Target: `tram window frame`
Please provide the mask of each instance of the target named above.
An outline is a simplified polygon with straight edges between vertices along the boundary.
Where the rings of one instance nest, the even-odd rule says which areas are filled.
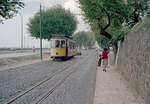
[[[51,48],[55,48],[56,45],[54,44],[56,44],[55,41],[56,40],[51,40]]]

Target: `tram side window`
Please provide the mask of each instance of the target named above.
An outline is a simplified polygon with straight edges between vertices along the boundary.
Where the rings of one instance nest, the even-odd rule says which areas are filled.
[[[58,40],[56,40],[56,46],[54,47],[59,48],[60,46],[60,41]]]
[[[69,42],[69,48],[72,49],[72,44],[73,43]]]
[[[71,47],[72,45],[72,49],[74,49],[74,44],[72,43]]]
[[[65,41],[63,39],[61,42],[61,48],[65,48]]]

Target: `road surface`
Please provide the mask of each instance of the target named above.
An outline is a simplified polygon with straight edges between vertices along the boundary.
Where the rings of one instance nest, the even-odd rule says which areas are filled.
[[[85,51],[82,56],[77,56],[67,61],[47,61],[30,65],[25,66],[11,69],[3,71],[0,72],[0,103],[5,104],[91,104],[94,94],[95,79],[96,73],[96,53],[93,49],[89,51]]]

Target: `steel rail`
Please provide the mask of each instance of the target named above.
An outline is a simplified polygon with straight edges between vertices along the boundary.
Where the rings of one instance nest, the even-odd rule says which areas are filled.
[[[8,101],[7,101],[3,104],[11,104],[12,103],[23,96],[29,92],[33,90],[37,87],[41,85],[50,80],[58,74],[63,72],[69,68],[69,67],[73,65],[71,63],[70,65],[65,67],[62,69],[60,69],[53,73],[50,77],[46,78],[38,83],[34,85],[28,89],[22,92]]]
[[[56,89],[64,83],[67,79],[68,78],[74,73],[77,71],[75,67],[73,70],[62,79],[57,82],[59,83],[55,83],[57,84],[52,88],[45,94],[43,95],[44,96],[39,99],[40,100],[35,100],[37,101],[32,104],[39,104],[43,102],[44,100],[45,102],[45,99],[49,97]],[[82,62],[79,62],[73,66],[77,67],[87,60],[89,57],[85,58],[87,59],[82,60]],[[79,70],[79,69],[78,68],[78,70]]]

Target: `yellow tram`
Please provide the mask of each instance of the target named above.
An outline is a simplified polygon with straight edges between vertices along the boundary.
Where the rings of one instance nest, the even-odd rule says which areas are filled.
[[[58,59],[58,58],[61,59],[65,59],[75,56],[77,52],[75,41],[75,39],[74,41],[71,37],[65,36],[56,36],[52,37],[50,42],[51,44],[51,49],[50,54],[51,58]]]

